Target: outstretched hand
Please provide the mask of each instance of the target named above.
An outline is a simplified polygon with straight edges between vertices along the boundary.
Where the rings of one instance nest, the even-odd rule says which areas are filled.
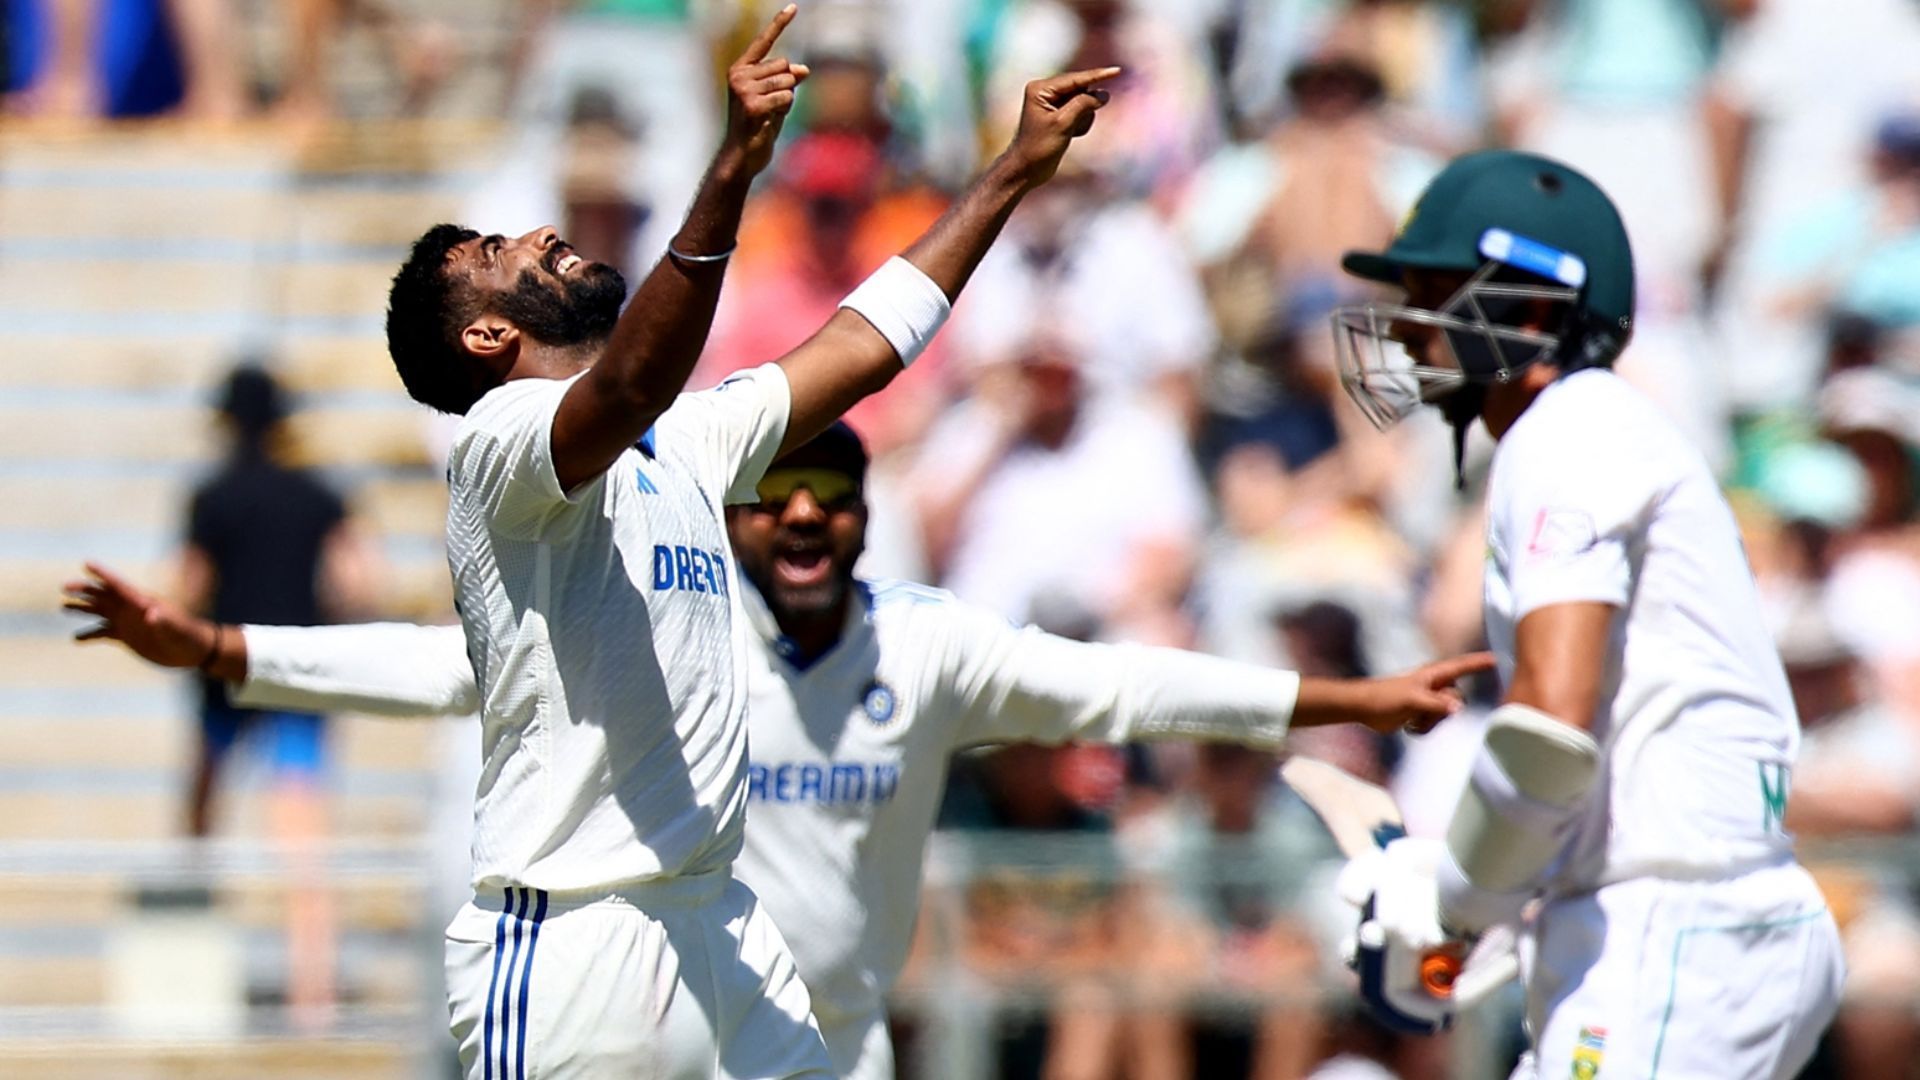
[[[1052,179],[1071,141],[1091,131],[1095,113],[1109,101],[1109,93],[1097,85],[1121,74],[1121,67],[1110,67],[1077,71],[1027,83],[1025,88],[1023,106],[1018,128],[1006,154],[1028,187],[1036,187]]]
[[[741,163],[748,176],[757,174],[768,166],[783,123],[795,100],[795,89],[811,74],[807,65],[794,63],[783,57],[768,58],[771,50],[798,11],[794,4],[781,8],[728,70],[729,112],[726,138],[728,146],[741,155]]]
[[[113,640],[121,643],[144,660],[166,667],[193,668],[208,658],[215,642],[215,624],[192,615],[172,603],[143,592],[102,566],[89,562],[84,565],[88,578],[65,583],[63,609],[97,617],[101,622],[75,632],[75,641]]]
[[[1478,652],[1434,662],[1395,676],[1369,680],[1373,695],[1365,725],[1381,733],[1393,733],[1403,730],[1424,734],[1461,708],[1464,698],[1455,685],[1462,678],[1493,669],[1496,657],[1490,652]]]

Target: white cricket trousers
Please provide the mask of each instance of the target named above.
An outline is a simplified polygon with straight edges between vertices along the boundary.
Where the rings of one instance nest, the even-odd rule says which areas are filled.
[[[1532,1050],[1513,1073],[1514,1080],[1600,1077],[1643,1080],[1762,1080],[1793,1077],[1804,1066],[1837,1009],[1845,971],[1836,925],[1809,873],[1790,861],[1711,882],[1640,878],[1549,901],[1520,946]]]
[[[455,916],[446,933],[446,952],[451,1023],[466,1080],[625,1080],[754,1080],[835,1075],[787,946],[749,888],[724,873],[645,882],[608,895],[561,894],[520,887],[478,895]]]

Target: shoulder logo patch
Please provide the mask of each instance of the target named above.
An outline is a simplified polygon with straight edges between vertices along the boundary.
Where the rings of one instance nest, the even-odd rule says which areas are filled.
[[[1597,528],[1592,517],[1582,510],[1548,507],[1538,511],[1527,547],[1528,556],[1539,558],[1566,558],[1581,554],[1594,547],[1598,540]]]
[[[869,719],[876,725],[884,725],[892,720],[897,710],[897,699],[892,689],[876,679],[870,682],[863,695],[863,708]]]

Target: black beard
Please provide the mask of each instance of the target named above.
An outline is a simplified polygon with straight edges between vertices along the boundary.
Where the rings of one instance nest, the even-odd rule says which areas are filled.
[[[574,278],[560,278],[561,291],[557,292],[532,269],[523,270],[514,288],[495,297],[492,311],[513,322],[523,333],[547,345],[566,347],[606,339],[616,324],[627,293],[623,277],[614,267],[595,263],[586,267]]]

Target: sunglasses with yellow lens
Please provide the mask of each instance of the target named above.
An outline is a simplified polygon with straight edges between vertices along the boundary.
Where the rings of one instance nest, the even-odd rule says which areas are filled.
[[[835,512],[852,509],[859,501],[860,493],[858,483],[849,475],[829,469],[813,468],[787,468],[770,470],[759,483],[757,490],[759,501],[754,508],[764,512],[777,514],[783,512],[794,493],[803,488],[807,490],[818,505],[826,511]]]

